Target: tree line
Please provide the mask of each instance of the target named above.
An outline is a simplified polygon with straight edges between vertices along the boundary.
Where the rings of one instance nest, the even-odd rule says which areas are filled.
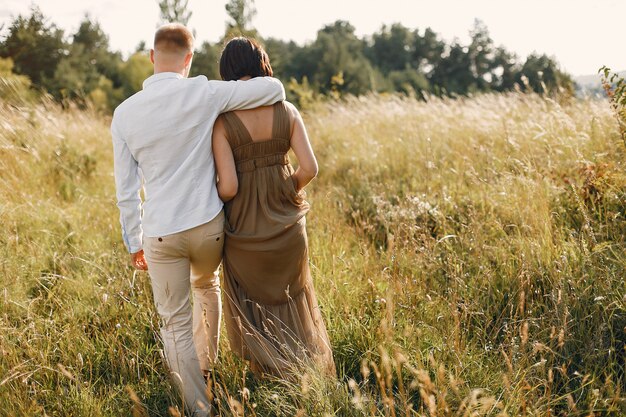
[[[328,96],[360,95],[372,92],[399,92],[411,95],[459,96],[492,91],[500,92],[516,89],[548,94],[573,92],[574,86],[571,76],[560,70],[557,62],[547,55],[533,54],[522,60],[502,46],[496,46],[484,24],[477,20],[470,32],[470,42],[465,45],[457,40],[448,43],[430,27],[422,30],[408,28],[400,24],[386,25],[372,35],[359,38],[350,22],[339,20],[320,29],[315,40],[305,45],[273,38],[262,38],[249,24],[255,12],[249,0],[231,0],[226,6],[229,17],[223,38],[216,43],[204,42],[196,46],[191,75],[204,74],[210,79],[219,79],[218,61],[224,41],[238,34],[254,36],[264,45],[270,57],[276,76],[286,84],[289,99],[305,106],[309,101]],[[146,46],[143,42],[126,58],[118,51],[111,50],[108,37],[97,22],[86,15],[75,32],[67,35],[33,6],[27,16],[18,15],[4,30],[0,43],[0,78],[14,78],[36,90],[45,91],[62,103],[90,104],[99,109],[109,111],[126,98],[142,88],[142,81],[153,73]],[[183,9],[168,8],[167,0],[160,3],[163,21],[176,19],[187,21],[191,14]]]

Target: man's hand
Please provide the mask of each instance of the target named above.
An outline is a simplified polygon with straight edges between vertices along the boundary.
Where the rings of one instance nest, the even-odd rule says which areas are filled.
[[[148,266],[145,258],[143,249],[139,251],[134,253],[131,253],[131,263],[135,268],[139,270],[146,271],[148,270]]]

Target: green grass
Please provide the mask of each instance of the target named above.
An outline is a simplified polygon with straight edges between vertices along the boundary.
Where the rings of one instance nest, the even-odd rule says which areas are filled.
[[[304,116],[320,165],[320,175],[307,191],[312,207],[308,220],[312,268],[318,296],[327,323],[338,372],[338,381],[328,380],[312,372],[295,381],[255,381],[245,365],[231,354],[223,337],[215,387],[220,415],[283,416],[495,416],[624,415],[626,323],[626,217],[626,151],[609,107],[605,102],[550,99],[514,93],[451,100],[434,98],[425,102],[394,96],[374,96],[317,105]],[[168,415],[168,407],[180,408],[180,400],[168,380],[162,356],[148,276],[131,270],[120,238],[112,172],[109,119],[87,111],[63,110],[47,102],[0,108],[0,416],[73,416]]]

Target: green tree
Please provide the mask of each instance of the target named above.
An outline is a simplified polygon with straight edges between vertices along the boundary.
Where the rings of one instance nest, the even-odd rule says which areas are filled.
[[[98,22],[92,20],[86,14],[78,29],[73,36],[73,45],[82,44],[85,53],[85,57],[93,67],[94,66],[98,73],[104,76],[112,81],[115,87],[121,87],[121,82],[119,69],[123,60],[120,51],[110,51],[109,38],[104,32]]]
[[[110,52],[109,47],[109,39],[98,23],[93,21],[86,14],[77,31],[72,36],[72,42],[69,46],[67,55],[62,57],[55,71],[50,91],[55,97],[63,101],[68,100],[84,105],[90,102],[102,110],[111,109],[121,102],[133,90],[125,85],[127,81],[121,71],[123,64],[120,52]]]
[[[225,9],[230,19],[226,24],[226,29],[224,39],[228,39],[237,36],[258,37],[258,33],[252,25],[252,20],[256,14],[257,11],[254,5],[254,0],[230,0],[225,4]]]
[[[79,43],[70,45],[69,54],[60,60],[48,89],[56,98],[65,100],[67,99],[83,101],[88,93],[92,90],[96,88],[100,75],[95,66],[91,64],[88,58],[83,45]]]
[[[272,68],[276,77],[288,79],[290,75],[288,70],[290,61],[293,59],[293,53],[290,47],[290,43],[274,38],[270,38],[263,40],[264,47],[269,57]]]
[[[139,43],[135,46],[134,51],[135,53],[142,52],[148,53],[149,51],[149,49],[144,40],[142,40],[138,42]]]
[[[516,55],[507,51],[504,47],[498,47],[495,51],[493,61],[494,65],[492,70],[493,78],[491,82],[491,88],[494,90],[499,92],[512,90],[516,84],[516,74],[519,72],[520,68]]]
[[[415,72],[410,73],[406,70],[399,73],[391,73],[390,78],[394,90],[409,92],[413,91],[417,93],[428,91],[432,91],[438,88],[433,85],[436,80],[435,70],[439,67],[447,47],[446,43],[440,38],[438,34],[429,27],[424,30],[422,35],[418,29],[414,30],[411,39],[413,44],[408,47],[410,55],[409,67]]]
[[[409,48],[411,52],[411,67],[418,69],[429,77],[431,76],[434,70],[439,64],[446,48],[445,42],[430,28],[426,28],[423,35],[420,35],[418,30],[414,30],[413,39],[414,45]]]
[[[14,64],[11,58],[0,58],[0,98],[3,102],[12,104],[13,105],[23,105],[34,99],[37,95],[30,89],[31,83],[27,76],[22,75],[18,75],[13,72]]]
[[[88,51],[90,58],[90,62],[103,72],[106,73],[114,70],[115,66],[121,61],[121,53],[110,51],[109,37],[102,29],[100,25],[97,21],[92,21],[88,15],[85,15],[84,18],[75,34],[73,36],[73,44],[79,43],[83,45],[86,51]]]
[[[269,56],[274,73],[276,77],[285,79],[294,78],[300,80],[309,73],[309,75],[314,71],[315,63],[313,59],[310,55],[311,48],[309,45],[301,46],[292,41],[287,42],[273,38],[264,40],[265,48]]]
[[[158,0],[158,3],[160,10],[161,19],[163,23],[168,23],[175,22],[187,25],[192,13],[188,8],[188,0]]]
[[[431,71],[434,66],[428,65],[428,58],[434,55],[437,59],[441,55],[436,49],[438,44],[431,41],[435,39],[427,39],[432,43],[428,44],[420,36],[418,30],[412,31],[400,24],[395,24],[390,27],[383,26],[380,32],[376,33],[372,36],[371,44],[366,49],[366,54],[375,68],[380,69],[381,74],[376,76],[376,86],[378,91],[397,91],[409,94],[419,93],[430,90],[429,82],[426,75],[426,71]]]
[[[214,79],[218,80],[221,79],[219,71],[219,61],[221,50],[218,44],[212,44],[209,42],[203,42],[199,49],[194,52],[194,55],[190,73],[191,76],[203,75],[210,79]]]
[[[374,71],[369,61],[364,54],[364,42],[354,35],[355,28],[346,21],[340,20],[331,25],[327,25],[319,31],[316,39],[307,52],[309,56],[310,65],[305,74],[324,93],[350,94],[357,95],[363,94],[374,89]]]
[[[294,78],[300,81],[306,76],[310,77],[316,69],[316,58],[311,55],[312,49],[310,45],[301,46],[292,41],[288,42],[271,38],[264,42],[266,50],[270,58],[271,64],[276,77],[283,79],[287,79]],[[306,88],[312,88],[309,84]]]
[[[420,94],[430,90],[430,85],[428,79],[416,69],[409,68],[401,71],[393,71],[388,74],[388,78],[390,82],[393,91],[403,92],[410,95],[415,94]]]
[[[69,45],[69,54],[61,59],[54,75],[54,87],[53,94],[61,98],[67,98],[83,100],[87,97],[89,93],[103,84],[102,77],[116,80],[117,88],[121,86],[119,67],[122,61],[119,53],[113,53],[109,51],[109,41],[108,37],[101,28],[99,23],[92,21],[86,14],[77,31],[72,37],[73,42]]]
[[[378,68],[386,75],[393,71],[403,71],[410,67],[412,62],[412,49],[414,46],[414,33],[407,28],[400,24],[393,24],[391,27],[383,26],[379,32],[375,33],[372,37],[371,44],[366,49],[366,54],[373,66]]]
[[[431,77],[431,85],[432,83],[436,94],[443,95],[450,95],[459,94],[464,95],[470,93],[470,88],[474,83],[474,76],[471,69],[472,62],[466,48],[457,42],[454,42],[448,49],[447,53],[443,56],[438,64],[435,68]]]
[[[14,63],[14,71],[19,74],[25,75],[37,86],[50,90],[54,85],[53,79],[58,65],[62,58],[68,55],[68,47],[64,39],[63,31],[59,29],[53,24],[48,22],[38,7],[33,6],[28,17],[20,15],[11,23],[8,29],[8,34],[5,40],[0,46],[0,58],[11,58]]]
[[[545,54],[539,55],[531,53],[528,57],[517,76],[517,80],[524,90],[531,90],[538,93],[544,93],[549,94],[560,93],[573,94],[574,90],[574,84],[570,75],[560,70],[556,61]]]
[[[602,82],[602,87],[609,101],[610,106],[617,120],[622,139],[626,145],[626,83],[623,77],[618,73],[612,72],[610,68],[606,66],[602,66],[598,72],[600,73]]]
[[[493,71],[495,67],[494,56],[494,46],[486,25],[481,21],[476,18],[473,29],[470,32],[471,42],[468,48],[468,52],[471,72],[474,79],[468,90],[477,91],[487,91],[494,79]]]
[[[143,85],[143,81],[153,73],[153,66],[148,56],[144,53],[134,53],[129,57],[127,61],[122,64],[120,69],[122,80],[122,85],[124,97],[128,97],[142,89]]]

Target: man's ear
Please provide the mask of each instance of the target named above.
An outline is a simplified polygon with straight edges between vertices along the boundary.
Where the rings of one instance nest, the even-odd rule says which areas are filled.
[[[193,52],[189,52],[185,57],[185,67],[189,67],[191,64],[193,56]]]
[[[154,63],[154,49],[151,49],[150,52],[150,60],[153,65]]]

